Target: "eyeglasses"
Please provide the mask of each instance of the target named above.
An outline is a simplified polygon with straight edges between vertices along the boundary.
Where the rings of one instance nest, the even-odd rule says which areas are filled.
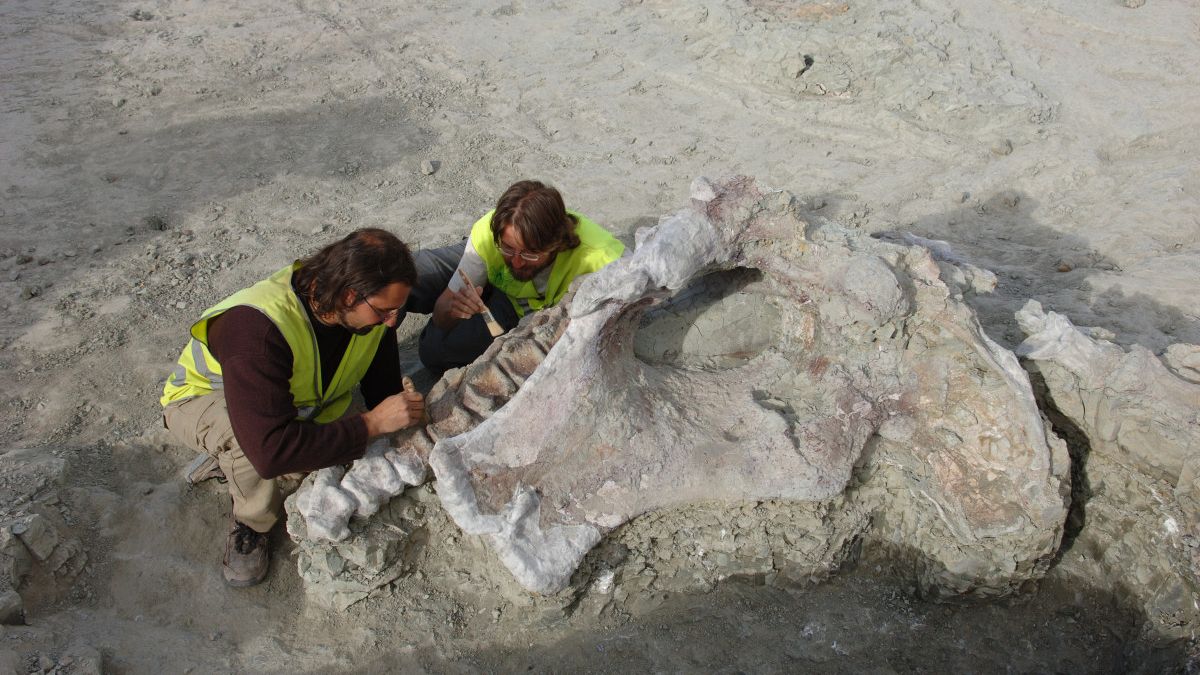
[[[518,252],[509,248],[501,243],[498,248],[504,257],[519,257],[523,260],[529,262],[537,262],[546,257],[549,253],[534,253],[526,251]]]
[[[388,321],[397,317],[403,308],[398,308],[385,312],[377,308],[367,300],[366,296],[360,296],[361,300],[380,317],[381,321]]]

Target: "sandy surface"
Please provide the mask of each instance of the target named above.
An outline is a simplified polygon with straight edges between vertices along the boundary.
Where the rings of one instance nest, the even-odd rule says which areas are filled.
[[[1106,328],[1120,344],[1200,343],[1200,226],[1200,6],[1186,0],[1110,0],[805,2],[727,0],[723,2],[457,3],[447,9],[381,2],[124,2],[57,0],[0,4],[0,305],[0,447],[64,461],[57,478],[25,500],[19,466],[5,462],[3,517],[45,507],[62,515],[61,533],[78,539],[87,561],[75,575],[32,578],[22,590],[29,626],[0,628],[0,668],[81,671],[93,653],[111,671],[591,670],[900,671],[1111,670],[1159,664],[1136,616],[1108,601],[1104,579],[1084,588],[1062,573],[1055,590],[993,606],[924,606],[868,568],[804,594],[737,585],[697,598],[675,598],[643,617],[575,617],[547,625],[476,602],[471,586],[430,575],[337,615],[308,604],[282,541],[268,584],[245,592],[224,589],[218,571],[224,510],[217,488],[187,490],[176,474],[189,457],[159,429],[157,394],[192,319],[206,306],[351,229],[379,225],[422,247],[456,241],[512,180],[534,176],[560,186],[569,203],[631,242],[634,230],[683,203],[693,176],[743,173],[798,194],[813,213],[870,232],[898,230],[946,240],[968,261],[998,272],[999,289],[975,302],[988,333],[1010,348],[1022,338],[1010,314],[1031,296],[1080,325]],[[443,561],[467,541],[431,542]]]

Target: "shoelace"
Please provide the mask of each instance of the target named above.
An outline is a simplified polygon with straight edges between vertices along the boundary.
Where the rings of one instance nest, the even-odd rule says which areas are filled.
[[[261,543],[265,539],[264,535],[237,521],[234,536],[234,548],[239,554],[246,555],[254,551]]]

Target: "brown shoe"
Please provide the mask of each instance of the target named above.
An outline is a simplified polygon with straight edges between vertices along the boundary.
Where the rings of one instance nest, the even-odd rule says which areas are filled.
[[[258,532],[238,521],[234,521],[228,538],[223,561],[223,572],[226,583],[233,587],[246,587],[258,584],[265,578],[269,565],[268,534]]]

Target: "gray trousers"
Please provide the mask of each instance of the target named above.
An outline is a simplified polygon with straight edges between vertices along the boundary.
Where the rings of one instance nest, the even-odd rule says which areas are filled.
[[[458,323],[450,330],[443,330],[429,321],[420,335],[418,352],[421,363],[437,378],[446,370],[468,365],[487,349],[493,340],[481,315],[475,315]],[[417,285],[413,287],[404,309],[406,313],[432,314],[436,300],[446,288],[460,261],[467,243],[465,239],[460,243],[440,248],[417,251],[414,255],[418,277]],[[516,326],[520,318],[506,295],[489,286],[483,290],[483,300],[497,321],[507,331]]]

